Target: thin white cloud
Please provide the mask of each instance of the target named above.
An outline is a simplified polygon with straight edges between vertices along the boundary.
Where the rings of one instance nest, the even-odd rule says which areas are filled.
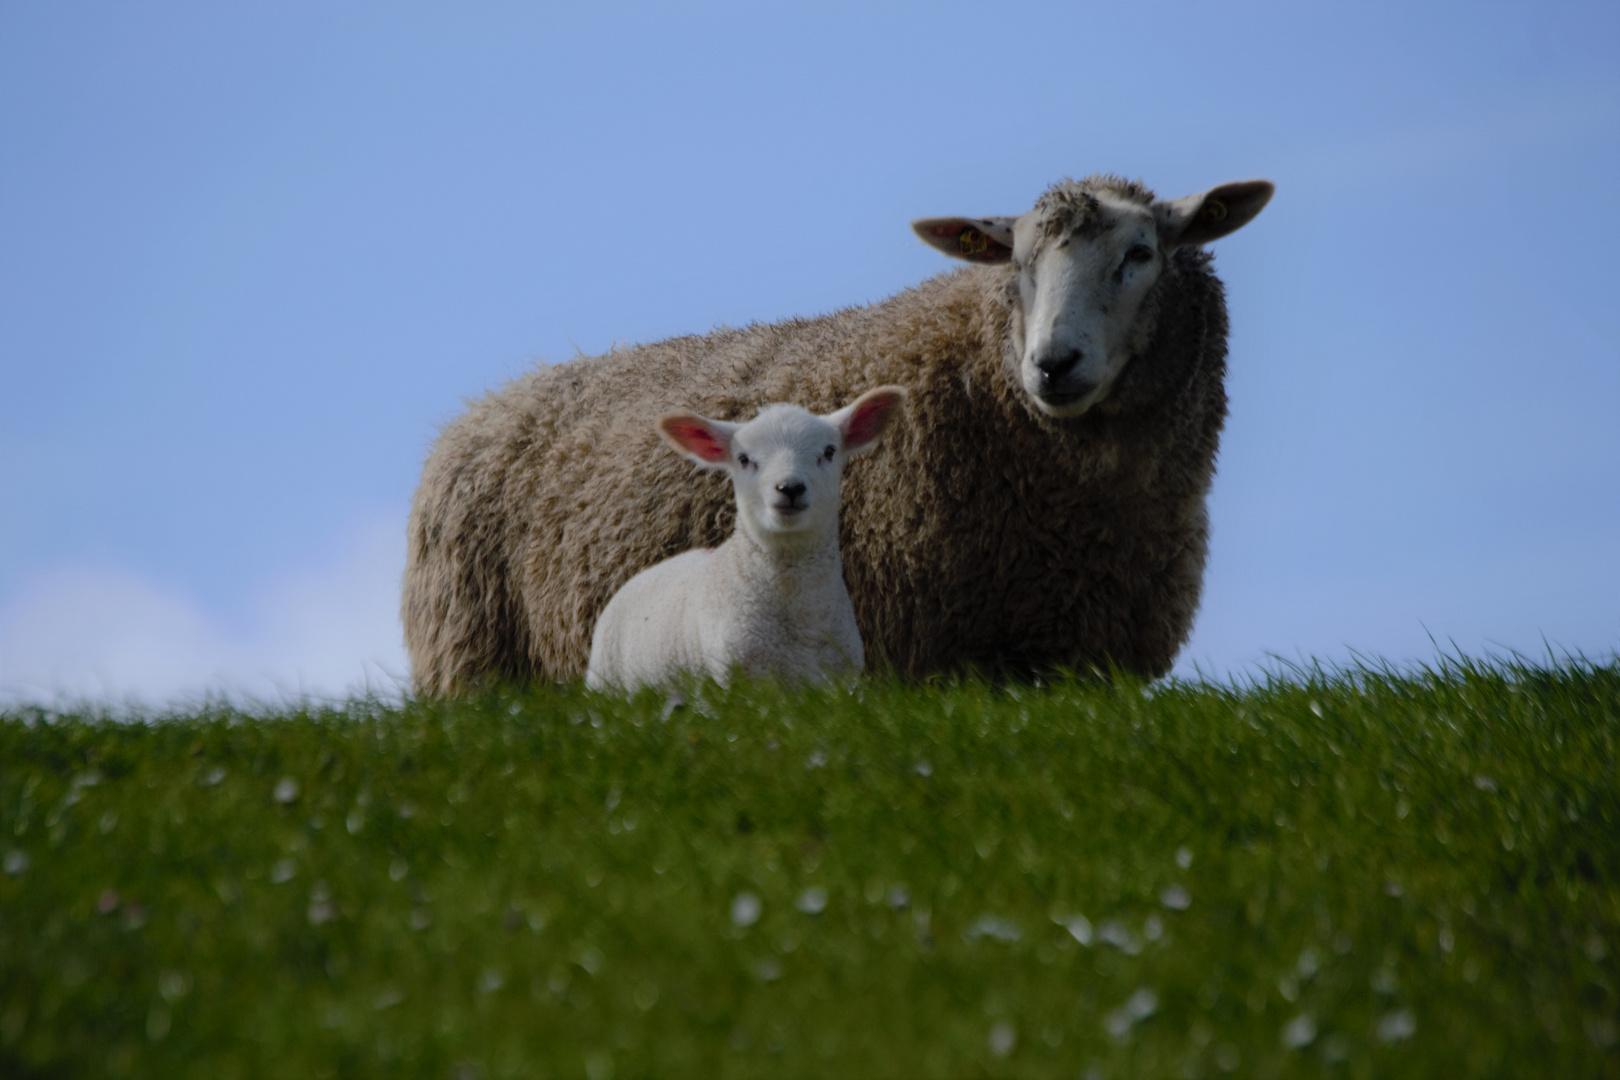
[[[167,586],[127,573],[96,566],[61,567],[38,578],[0,613],[0,702],[82,700],[160,705],[212,695],[267,700],[340,697],[366,692],[397,696],[408,671],[398,616],[399,587],[404,563],[404,522],[392,516],[365,522],[343,538],[330,559],[256,588],[246,627],[233,629],[179,587]]]

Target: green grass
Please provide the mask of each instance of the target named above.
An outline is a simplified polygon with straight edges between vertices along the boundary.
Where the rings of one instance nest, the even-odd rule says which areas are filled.
[[[1237,690],[1188,685],[913,686],[872,682],[851,691],[798,692],[762,685],[710,691],[666,718],[654,695],[622,703],[559,686],[465,702],[180,712],[137,722],[38,710],[0,713],[0,1072],[7,1076],[833,1077],[1620,1076],[1620,663],[1571,663],[1552,669],[1456,662],[1423,673],[1305,672]]]

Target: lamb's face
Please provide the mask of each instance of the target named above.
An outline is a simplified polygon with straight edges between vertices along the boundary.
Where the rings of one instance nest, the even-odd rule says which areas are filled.
[[[846,459],[875,445],[890,426],[907,394],[903,388],[885,385],[868,391],[844,408],[822,417],[790,403],[769,405],[744,425],[712,420],[690,412],[666,413],[658,419],[658,432],[669,444],[705,468],[726,470],[733,479],[740,528],[767,545],[777,538],[805,537],[809,543],[835,542],[842,472]]]
[[[841,432],[833,423],[795,405],[772,405],[734,431],[727,468],[733,479],[740,525],[759,538],[798,533],[810,534],[836,529],[842,469],[846,456]]]
[[[1054,417],[1077,417],[1107,396],[1131,357],[1144,349],[1152,332],[1151,319],[1144,317],[1144,301],[1164,270],[1166,259],[1151,208],[1104,190],[1024,214],[1014,225],[1013,261],[1019,273],[1019,294],[1025,329],[1019,378],[1035,407]]]

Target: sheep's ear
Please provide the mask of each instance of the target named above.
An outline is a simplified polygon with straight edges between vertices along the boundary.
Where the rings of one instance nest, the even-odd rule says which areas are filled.
[[[708,419],[692,412],[672,412],[661,415],[656,422],[659,435],[672,447],[705,467],[724,467],[729,461],[732,437],[737,425]]]
[[[924,242],[950,256],[972,262],[997,263],[1009,261],[1013,255],[1015,217],[967,218],[950,218],[915,219],[911,224],[912,229]]]
[[[840,430],[846,453],[854,454],[870,448],[884,435],[896,417],[907,396],[907,390],[898,386],[882,386],[866,392],[849,405],[826,418]]]
[[[1166,248],[1207,243],[1232,233],[1256,217],[1274,194],[1274,185],[1268,180],[1252,180],[1221,185],[1201,193],[1174,200],[1154,202],[1153,210],[1161,242]]]

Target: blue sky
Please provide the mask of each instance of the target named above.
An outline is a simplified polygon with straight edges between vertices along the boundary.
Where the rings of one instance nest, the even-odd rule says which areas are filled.
[[[39,699],[63,692],[161,701],[206,691],[333,693],[406,670],[395,611],[407,505],[433,434],[471,398],[532,366],[631,342],[873,301],[948,268],[906,228],[919,215],[1021,213],[1051,180],[1105,170],[1139,177],[1167,197],[1254,175],[1275,180],[1279,195],[1255,224],[1214,246],[1233,317],[1229,420],[1211,505],[1215,534],[1201,617],[1178,670],[1243,671],[1270,655],[1432,660],[1436,649],[1613,652],[1620,644],[1620,263],[1614,198],[1620,169],[1620,6],[1605,3],[1410,5],[1045,4],[409,5],[281,0],[274,4],[0,5],[0,692]]]

